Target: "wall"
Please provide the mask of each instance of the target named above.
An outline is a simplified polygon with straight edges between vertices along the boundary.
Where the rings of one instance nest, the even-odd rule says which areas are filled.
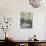
[[[43,5],[43,7],[40,7],[40,8],[34,8],[30,6],[29,1],[28,0],[0,0],[0,19],[1,19],[1,17],[6,16],[6,17],[13,17],[13,22],[12,22],[12,25],[10,31],[7,32],[10,33],[12,36],[15,37],[17,40],[26,40],[29,39],[29,37],[32,37],[35,34],[37,35],[37,39],[39,39],[39,40],[44,40],[45,39],[45,35],[46,33],[45,33],[45,22],[46,20],[45,20],[45,15],[46,15],[45,11],[46,12],[46,9],[45,6]],[[22,29],[20,28],[20,12],[23,12],[24,11],[24,12],[33,12],[33,28],[32,29]],[[4,34],[2,31],[0,31],[0,35],[2,35],[2,33]],[[4,39],[4,37],[0,36],[0,39]],[[44,33],[45,33],[45,34]]]

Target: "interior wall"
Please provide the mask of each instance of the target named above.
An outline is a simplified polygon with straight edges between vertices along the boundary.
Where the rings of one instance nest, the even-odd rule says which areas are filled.
[[[29,39],[29,37],[32,37],[35,34],[37,36],[37,39],[39,39],[39,40],[44,40],[45,39],[45,34],[46,34],[45,32],[45,21],[46,21],[45,19],[45,15],[46,15],[45,11],[46,12],[46,9],[45,6],[39,8],[34,8],[30,5],[28,0],[0,0],[0,19],[2,19],[5,15],[6,17],[12,17],[14,19],[12,20],[12,25],[10,29],[10,31],[7,32],[10,33],[12,36],[15,37],[17,40],[28,40]],[[32,21],[33,21],[33,25],[32,25],[33,27],[29,29],[22,29],[20,28],[20,12],[32,12],[33,13],[33,20]],[[2,31],[0,31],[0,34],[1,36],[0,36],[0,39],[4,39],[4,37],[2,37],[2,33],[5,34]],[[1,30],[1,29],[0,29]],[[45,33],[45,34],[44,33]]]

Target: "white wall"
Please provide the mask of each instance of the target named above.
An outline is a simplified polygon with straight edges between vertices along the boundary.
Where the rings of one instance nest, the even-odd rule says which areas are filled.
[[[6,17],[8,16],[8,17],[13,17],[13,22],[12,22],[12,25],[10,31],[8,31],[13,37],[16,37],[17,40],[27,40],[29,37],[32,37],[35,34],[37,35],[37,37],[39,40],[44,40],[45,39],[45,35],[46,33],[45,33],[45,22],[46,20],[45,20],[45,15],[46,15],[45,11],[46,12],[46,8],[43,7],[40,7],[40,8],[34,8],[30,6],[29,1],[28,0],[0,0],[0,17],[6,16]],[[20,28],[20,12],[33,12],[33,28],[32,29],[22,29]],[[0,35],[3,35],[1,34],[2,33],[2,31],[0,32]],[[2,36],[0,36],[0,39],[2,39]],[[45,33],[45,34],[44,33]]]

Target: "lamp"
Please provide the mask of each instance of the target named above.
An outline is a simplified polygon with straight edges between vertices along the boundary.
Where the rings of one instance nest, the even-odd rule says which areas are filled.
[[[37,8],[41,6],[43,2],[43,0],[29,0],[29,4],[34,8]]]

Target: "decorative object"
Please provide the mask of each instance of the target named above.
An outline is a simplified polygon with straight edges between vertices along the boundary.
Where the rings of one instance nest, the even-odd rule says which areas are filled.
[[[29,3],[32,7],[37,8],[41,6],[43,2],[43,0],[29,0]]]
[[[38,40],[37,39],[36,35],[35,34],[32,38],[35,40],[33,41],[40,41]]]
[[[32,15],[33,17],[32,13],[28,12],[21,12],[20,23],[20,27],[23,28],[32,28]]]
[[[12,18],[8,17],[4,17],[3,19],[3,23],[1,27],[2,30],[5,34],[5,40],[6,38],[6,32],[10,30],[10,27],[12,22]],[[1,23],[0,22],[0,24],[1,24]]]
[[[29,37],[29,41],[32,41],[32,38]]]

